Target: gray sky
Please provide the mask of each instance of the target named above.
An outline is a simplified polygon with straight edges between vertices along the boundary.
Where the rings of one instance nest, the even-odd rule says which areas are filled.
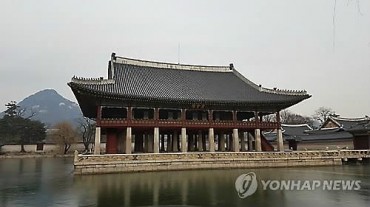
[[[319,106],[330,107],[343,117],[352,117],[370,115],[370,0],[359,0],[360,11],[356,0],[337,0],[335,24],[335,48],[333,48],[333,16],[334,0],[266,0],[222,1],[209,0],[159,1],[154,0],[142,1],[118,1],[36,0],[0,0],[0,110],[5,110],[4,104],[12,100],[21,101],[24,97],[46,88],[53,88],[68,99],[76,101],[67,84],[72,76],[93,77],[107,76],[107,62],[112,51],[121,56],[159,61],[176,62],[180,56],[180,63],[211,65],[227,65],[234,62],[235,68],[252,81],[265,87],[287,89],[306,89],[313,97],[289,109],[293,112],[311,116]]]

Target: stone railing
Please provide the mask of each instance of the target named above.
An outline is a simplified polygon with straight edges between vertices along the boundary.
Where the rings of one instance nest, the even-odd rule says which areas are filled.
[[[130,154],[117,154],[95,155],[75,155],[75,165],[87,163],[103,162],[111,162],[134,161],[162,161],[185,160],[196,160],[213,159],[222,160],[220,159],[234,160],[249,159],[247,160],[259,159],[291,159],[314,158],[338,158],[342,159],[347,158],[370,158],[370,150],[334,150],[330,151],[303,151],[281,152],[217,152],[213,153],[207,152],[199,152],[177,153],[160,153]]]

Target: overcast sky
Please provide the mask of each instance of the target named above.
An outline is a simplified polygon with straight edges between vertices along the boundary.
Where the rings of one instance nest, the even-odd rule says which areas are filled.
[[[66,98],[76,101],[67,83],[73,75],[85,77],[107,77],[107,63],[113,51],[119,56],[177,63],[179,58],[181,63],[208,65],[228,65],[232,62],[236,69],[252,81],[265,87],[285,89],[306,89],[313,97],[289,109],[294,112],[311,116],[319,106],[328,106],[344,117],[358,117],[370,114],[370,0],[337,0],[335,20],[335,39],[333,32],[334,0],[266,0],[222,1],[209,0],[159,1],[152,0],[142,1],[118,1],[36,0],[0,0],[0,111],[5,109],[4,104],[12,100],[20,101],[27,96],[46,88],[53,88]]]

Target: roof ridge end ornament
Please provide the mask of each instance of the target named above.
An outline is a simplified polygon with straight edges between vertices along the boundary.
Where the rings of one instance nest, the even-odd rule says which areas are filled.
[[[110,71],[111,77],[108,77],[114,79],[115,74],[114,73],[114,64],[112,63],[116,62],[116,53],[114,52],[113,51],[111,55],[110,66]]]
[[[262,85],[259,85],[259,88],[261,92],[273,93],[275,94],[292,95],[308,95],[306,90],[293,90],[279,89],[275,87],[272,89],[262,87]]]

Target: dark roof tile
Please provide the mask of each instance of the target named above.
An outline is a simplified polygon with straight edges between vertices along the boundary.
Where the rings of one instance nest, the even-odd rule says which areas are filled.
[[[95,93],[118,97],[126,97],[164,100],[185,101],[220,102],[225,103],[252,103],[256,104],[261,103],[288,103],[283,106],[287,107],[310,97],[305,91],[286,91],[266,89],[258,86],[244,77],[233,68],[221,66],[200,66],[182,65],[152,62],[115,57],[110,64],[110,69],[111,79],[105,80],[98,79],[92,80],[73,78],[69,86],[90,91]]]

